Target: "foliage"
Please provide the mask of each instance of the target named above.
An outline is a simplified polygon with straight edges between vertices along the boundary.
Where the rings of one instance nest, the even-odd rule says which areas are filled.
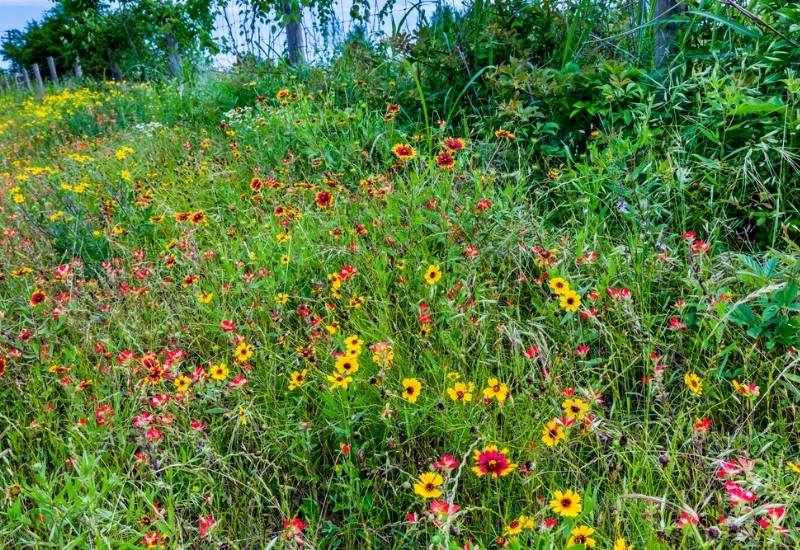
[[[422,122],[416,86],[403,62],[376,68],[384,52],[361,43],[342,52],[365,61],[351,71],[319,68],[266,68],[179,86],[107,86],[48,94],[42,103],[4,95],[0,132],[3,187],[3,322],[0,387],[6,467],[0,475],[7,505],[0,513],[0,538],[33,544],[187,545],[356,547],[415,548],[436,545],[566,546],[579,524],[593,527],[598,545],[611,546],[618,537],[643,548],[797,545],[797,515],[786,504],[798,499],[796,428],[790,409],[796,396],[797,248],[734,254],[726,210],[699,199],[687,173],[696,161],[679,136],[693,121],[659,113],[671,96],[653,94],[644,72],[611,61],[591,71],[570,67],[534,74],[544,82],[568,82],[575,101],[551,105],[537,117],[512,119],[500,110],[461,128]],[[499,453],[517,467],[504,477],[477,476],[475,454]],[[577,517],[559,517],[548,504],[556,492],[569,488],[582,498]],[[359,367],[346,390],[331,381],[342,353],[357,356]],[[579,120],[588,128],[583,141],[558,150],[554,136]],[[428,471],[445,501],[432,510],[418,479]],[[677,90],[712,85],[707,74],[676,82]],[[717,98],[707,93],[695,101],[712,116]],[[718,180],[715,194],[736,192],[734,180]],[[581,300],[573,312],[558,278]],[[547,440],[551,421],[566,439]],[[444,453],[460,464],[452,471],[441,465]],[[498,93],[514,86],[499,72]],[[516,136],[495,135],[494,128],[511,128]],[[576,398],[587,414],[569,413]],[[402,161],[402,142],[416,150]],[[453,167],[440,155],[452,146]]]
[[[118,3],[90,0],[60,0],[55,7],[46,13],[42,21],[30,23],[24,31],[14,31],[2,46],[2,55],[17,67],[27,67],[34,63],[42,65],[48,54],[56,59],[61,74],[73,72],[75,62],[81,63],[84,75],[100,79],[127,77],[133,79],[157,78],[167,72],[166,61],[172,46],[185,54],[199,59],[204,52],[215,52],[217,48],[211,37],[214,21],[214,0],[163,1],[149,0],[129,0]]]

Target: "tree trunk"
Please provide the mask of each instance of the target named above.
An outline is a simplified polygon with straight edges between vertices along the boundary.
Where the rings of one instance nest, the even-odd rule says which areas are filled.
[[[286,22],[285,26],[287,38],[287,48],[290,62],[294,64],[304,61],[304,49],[303,32],[301,24],[302,18],[302,10],[297,3],[294,8],[292,3],[284,0],[283,5],[284,16],[286,17]]]
[[[657,68],[669,63],[672,56],[672,47],[676,35],[677,29],[675,24],[670,23],[666,24],[658,24],[655,28],[655,62]],[[680,0],[656,0],[656,6],[655,15],[657,20],[670,18],[676,16],[685,11],[685,7]]]
[[[121,69],[116,59],[113,51],[110,48],[107,52],[108,56],[110,69],[111,73],[113,79],[118,82],[122,81],[123,77]]]
[[[166,48],[167,52],[167,59],[170,72],[174,78],[180,79],[182,75],[181,66],[181,61],[178,43],[174,36],[170,33],[165,35]]]

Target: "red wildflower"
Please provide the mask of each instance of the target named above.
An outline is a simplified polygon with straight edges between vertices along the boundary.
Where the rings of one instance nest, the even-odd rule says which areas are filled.
[[[435,468],[449,472],[454,470],[458,467],[459,463],[457,459],[451,455],[447,454],[443,454],[438,461],[433,464]]]
[[[737,481],[729,480],[725,482],[724,487],[727,493],[728,493],[729,501],[732,506],[736,506],[740,504],[747,504],[751,503],[756,499],[756,495],[752,492],[744,489],[740,486]]]
[[[669,321],[669,329],[675,331],[684,329],[688,326],[681,321],[679,317],[672,317]]]
[[[476,464],[472,469],[475,474],[481,477],[487,474],[494,478],[508,475],[512,471],[518,466],[511,462],[508,457],[508,449],[499,450],[497,446],[491,445],[481,451],[477,450],[474,451],[474,457]]]
[[[228,388],[238,388],[246,386],[248,382],[247,378],[243,374],[239,374],[232,378],[228,385]]]
[[[333,196],[330,192],[326,191],[321,191],[316,194],[315,201],[318,207],[325,209],[333,205],[334,200]]]
[[[468,259],[473,259],[479,256],[480,253],[478,248],[475,245],[471,244],[465,247],[463,251],[464,257]]]
[[[163,440],[163,436],[157,426],[152,426],[154,427],[149,428],[145,434],[149,442],[158,442]]]
[[[460,138],[453,138],[449,137],[444,139],[444,146],[449,150],[453,152],[457,152],[464,149],[466,143]]]
[[[680,518],[676,523],[677,527],[682,527],[685,525],[690,524],[695,525],[699,522],[699,518],[697,514],[693,512],[690,513],[686,511],[682,511]]]
[[[61,280],[67,276],[71,271],[72,267],[68,264],[60,264],[54,271],[54,276],[57,280]]]
[[[493,204],[490,199],[484,198],[479,201],[476,205],[476,209],[478,212],[482,212],[488,209],[492,208]]]
[[[455,163],[455,159],[450,152],[446,151],[442,151],[437,155],[435,160],[438,167],[447,170],[452,169]]]
[[[210,529],[214,526],[215,522],[213,515],[209,515],[204,517],[200,515],[199,522],[199,532],[201,537],[206,537]]]
[[[531,345],[525,350],[521,353],[527,358],[532,359],[538,357],[539,354],[539,350],[537,346],[533,345]]]
[[[47,295],[44,291],[40,289],[36,289],[32,294],[29,303],[31,307],[35,307],[47,300]]]
[[[440,516],[446,516],[451,515],[457,513],[461,508],[457,505],[448,503],[444,500],[439,499],[434,501],[430,502],[429,507],[430,512],[435,515]]]
[[[694,429],[696,433],[703,432],[709,432],[710,430],[711,422],[710,418],[706,417],[698,420],[694,425]]]
[[[109,403],[101,406],[97,408],[95,412],[96,424],[99,426],[104,426],[110,423],[110,419],[114,416],[114,412],[112,407]]]
[[[293,518],[291,519],[287,519],[283,521],[284,532],[282,536],[284,540],[298,540],[302,538],[302,533],[308,525],[299,518]]]

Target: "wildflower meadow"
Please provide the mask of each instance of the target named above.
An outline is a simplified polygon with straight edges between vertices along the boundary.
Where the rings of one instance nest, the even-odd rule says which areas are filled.
[[[18,90],[0,95],[0,540],[2,548],[439,549],[751,549],[800,547],[800,305],[799,162],[800,79],[789,69],[770,79],[762,66],[663,73],[670,84],[655,84],[642,69],[597,62],[587,74],[524,71],[515,60],[486,72],[457,99],[440,97],[411,63],[355,46],[324,66],[244,66],[183,81],[66,81],[40,97]]]

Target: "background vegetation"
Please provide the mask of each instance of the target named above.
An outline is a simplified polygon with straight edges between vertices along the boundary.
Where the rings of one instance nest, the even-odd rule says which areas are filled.
[[[52,86],[42,98],[17,90],[0,95],[0,490],[0,540],[7,548],[226,548],[305,547],[324,548],[794,548],[800,544],[796,503],[800,494],[798,232],[800,97],[800,4],[775,0],[612,3],[590,0],[555,3],[512,0],[440,8],[409,35],[397,19],[388,38],[356,31],[326,62],[245,55],[225,74],[200,70],[220,45],[209,42],[217,3],[59,4],[45,19],[2,44],[17,69],[56,51],[79,57],[88,78]],[[516,467],[497,478],[472,471],[492,444]],[[246,4],[255,16],[294,22],[300,5]],[[359,359],[348,388],[335,382],[345,352]],[[578,512],[564,514],[556,490],[579,495]],[[112,58],[125,82],[108,82]],[[180,57],[180,71],[170,71],[169,49]],[[572,308],[558,278],[580,299]]]

